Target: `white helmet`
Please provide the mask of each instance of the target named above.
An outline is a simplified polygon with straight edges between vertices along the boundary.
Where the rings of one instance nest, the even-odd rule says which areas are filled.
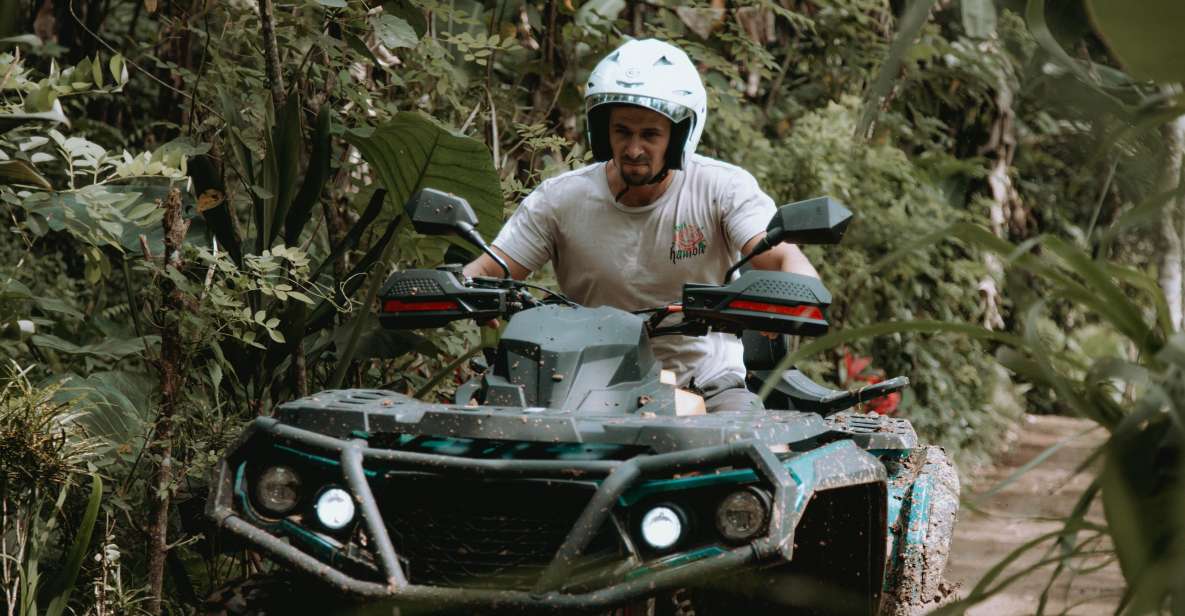
[[[589,76],[585,99],[588,138],[595,160],[600,162],[611,160],[612,153],[609,143],[608,117],[611,104],[627,104],[639,106],[658,112],[670,119],[673,125],[665,161],[667,169],[682,169],[687,158],[694,152],[705,126],[707,113],[706,92],[698,71],[685,52],[673,45],[654,39],[627,41],[602,60]]]

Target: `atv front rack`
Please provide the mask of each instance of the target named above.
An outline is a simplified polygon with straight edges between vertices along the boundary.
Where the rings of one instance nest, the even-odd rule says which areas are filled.
[[[338,454],[344,480],[357,502],[387,584],[350,577],[244,519],[233,508],[235,475],[227,456],[218,467],[207,513],[223,528],[255,545],[273,558],[347,592],[365,597],[394,599],[406,605],[466,605],[518,609],[577,610],[602,609],[671,589],[752,563],[778,557],[792,559],[794,527],[804,503],[803,489],[767,444],[752,440],[655,455],[642,455],[623,461],[491,460],[373,448],[363,439],[344,440],[286,425],[273,418],[259,417],[248,427],[232,451],[237,450],[257,433],[276,440]],[[408,581],[367,479],[363,466],[370,461],[398,465],[400,469],[483,477],[602,478],[598,487],[531,591],[419,586]],[[610,583],[604,587],[581,593],[564,592],[562,588],[577,560],[609,517],[619,497],[645,479],[722,466],[749,467],[772,492],[769,534],[745,544],[697,561]],[[878,467],[858,470],[870,472],[868,481],[883,480],[883,470]]]

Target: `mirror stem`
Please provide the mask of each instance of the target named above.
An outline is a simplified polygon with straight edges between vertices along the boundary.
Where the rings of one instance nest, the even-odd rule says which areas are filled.
[[[767,241],[768,235],[760,241],[749,254],[745,255],[742,259],[728,269],[722,282],[727,283],[731,280],[732,275],[741,267],[754,257],[771,249],[773,245]]]
[[[511,272],[506,262],[486,245],[483,244],[479,247],[496,262],[503,271],[505,275],[504,277],[508,279],[512,278]]]
[[[487,245],[484,240],[474,227],[465,223],[459,223],[458,228],[459,234],[465,239],[479,248],[486,254],[492,258],[504,272],[505,278],[510,279],[512,276],[508,264]]]

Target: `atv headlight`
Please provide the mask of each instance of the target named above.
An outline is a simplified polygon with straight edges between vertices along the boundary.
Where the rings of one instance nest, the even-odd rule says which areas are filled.
[[[640,529],[643,540],[652,548],[658,550],[664,550],[673,546],[678,542],[683,533],[685,524],[681,514],[671,506],[659,505],[649,510],[642,518]]]
[[[273,466],[266,469],[260,474],[255,486],[254,494],[256,503],[267,515],[282,516],[287,514],[293,510],[299,502],[301,483],[300,477],[292,468],[285,466]]]
[[[716,526],[721,535],[727,540],[733,542],[748,541],[766,529],[769,512],[769,501],[765,493],[755,489],[745,489],[731,493],[721,501],[716,513]]]
[[[338,530],[346,526],[353,520],[355,513],[355,504],[349,493],[342,488],[334,487],[323,491],[317,499],[315,506],[316,515],[320,523],[325,527],[332,530]]]

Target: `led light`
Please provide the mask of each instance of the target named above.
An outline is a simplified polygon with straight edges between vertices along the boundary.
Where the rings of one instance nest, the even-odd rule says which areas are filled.
[[[300,476],[292,469],[286,466],[273,466],[264,470],[256,483],[254,492],[256,504],[267,514],[277,516],[283,516],[295,508],[299,501],[301,484]]]
[[[641,536],[649,546],[655,549],[661,550],[669,548],[676,544],[682,535],[684,524],[678,512],[668,506],[656,506],[648,511],[643,517],[641,523]]]
[[[316,501],[315,508],[317,517],[321,524],[330,530],[338,530],[346,526],[353,520],[355,513],[355,504],[350,494],[343,489],[334,487],[323,491]]]
[[[808,305],[786,306],[764,302],[759,302],[744,300],[733,300],[728,304],[728,308],[748,311],[772,313],[823,321],[824,317],[820,308]]]
[[[406,301],[394,299],[390,299],[383,302],[382,307],[382,313],[421,312],[446,311],[459,309],[459,304],[453,300],[429,301]]]
[[[716,521],[717,529],[726,540],[734,542],[746,541],[759,535],[764,531],[768,523],[769,503],[765,494],[756,490],[748,489],[734,492],[722,500],[716,512]]]

